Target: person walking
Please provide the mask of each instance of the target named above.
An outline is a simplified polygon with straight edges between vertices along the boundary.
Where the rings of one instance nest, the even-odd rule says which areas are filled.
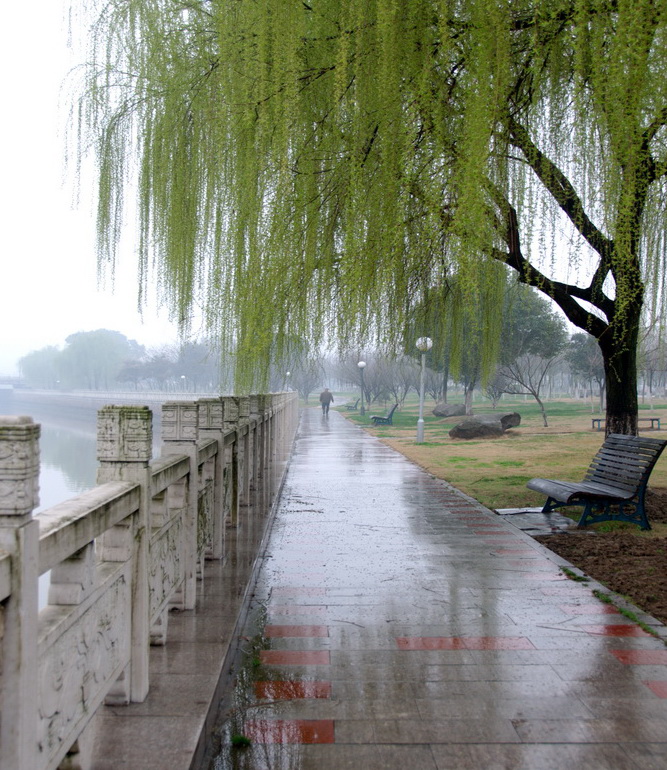
[[[330,405],[334,400],[333,394],[326,387],[319,397],[319,400],[321,404],[323,415],[328,415]]]

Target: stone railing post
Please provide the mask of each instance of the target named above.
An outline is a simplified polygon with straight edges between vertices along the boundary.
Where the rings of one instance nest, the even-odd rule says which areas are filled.
[[[253,426],[250,421],[250,399],[247,395],[238,397],[239,411],[239,424],[244,428],[242,440],[243,451],[241,467],[240,502],[242,506],[248,506],[250,503],[250,485],[252,476],[253,442]]]
[[[102,561],[120,562],[132,559],[131,659],[128,673],[124,672],[107,698],[109,704],[141,702],[147,697],[149,686],[149,670],[148,666],[150,637],[148,559],[150,492],[150,462],[152,454],[152,412],[146,406],[108,406],[98,410],[97,437],[97,453],[99,464],[97,475],[98,484],[114,481],[136,482],[141,488],[140,510],[130,520],[126,520],[105,533],[98,541],[98,558]]]
[[[0,549],[11,555],[11,594],[0,609],[0,768],[30,768],[38,765],[37,744],[35,739],[38,703],[38,623],[39,525],[32,517],[32,511],[38,504],[39,452],[39,426],[28,417],[0,417]]]
[[[257,491],[258,487],[260,471],[260,463],[262,439],[262,418],[259,406],[259,397],[256,393],[249,397],[249,404],[250,420],[252,428],[252,453],[250,483],[250,487],[251,491]]]
[[[238,398],[231,396],[223,396],[222,400],[223,404],[223,422],[225,431],[235,430],[236,436],[232,445],[226,447],[226,466],[228,470],[227,491],[229,498],[229,503],[227,507],[229,512],[229,524],[235,528],[238,524],[240,501],[240,479],[242,475],[241,470],[243,466],[243,450],[239,433],[239,409]]]
[[[198,434],[201,439],[215,439],[218,444],[218,450],[215,461],[214,508],[212,526],[211,559],[223,559],[224,553],[225,516],[226,511],[225,500],[225,462],[224,427],[224,402],[219,398],[201,399],[198,402]]]
[[[162,456],[178,454],[188,455],[190,463],[190,468],[183,528],[184,545],[183,550],[184,578],[182,608],[189,610],[194,609],[196,604],[197,577],[199,571],[198,544],[198,471],[197,458],[198,422],[198,405],[194,402],[168,402],[162,405]]]

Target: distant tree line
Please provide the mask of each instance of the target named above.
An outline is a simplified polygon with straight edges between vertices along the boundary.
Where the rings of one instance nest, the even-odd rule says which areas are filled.
[[[49,346],[30,353],[19,360],[19,368],[25,384],[34,388],[61,389],[115,390],[122,389],[196,392],[222,392],[231,389],[219,352],[209,342],[190,342],[157,348],[148,348],[115,330],[99,329],[94,331],[77,332],[67,337],[64,348]]]

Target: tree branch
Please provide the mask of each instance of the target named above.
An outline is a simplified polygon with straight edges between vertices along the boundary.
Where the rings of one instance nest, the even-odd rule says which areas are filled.
[[[531,139],[526,128],[513,118],[509,119],[510,142],[521,151],[533,170],[581,235],[600,256],[600,265],[591,284],[591,290],[599,283],[600,273],[606,275],[610,269],[611,257],[614,248],[613,241],[605,236],[593,223],[585,212],[582,202],[572,185],[565,175],[547,156],[542,153]]]

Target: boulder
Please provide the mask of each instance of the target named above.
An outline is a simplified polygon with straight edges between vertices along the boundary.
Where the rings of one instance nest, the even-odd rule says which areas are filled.
[[[440,403],[432,410],[432,414],[438,417],[464,416],[466,412],[464,404],[454,404]]]
[[[499,419],[493,421],[476,417],[472,417],[454,426],[449,432],[449,437],[457,439],[468,439],[498,437],[502,435],[504,431]]]
[[[521,418],[519,413],[514,412],[512,413],[507,413],[500,415],[500,421],[504,431],[510,428],[519,426],[521,422]]]
[[[521,420],[520,415],[515,412],[511,413],[486,415],[481,415],[469,418],[453,427],[449,432],[450,437],[455,438],[467,439],[497,437],[502,435],[509,428],[518,426]]]

